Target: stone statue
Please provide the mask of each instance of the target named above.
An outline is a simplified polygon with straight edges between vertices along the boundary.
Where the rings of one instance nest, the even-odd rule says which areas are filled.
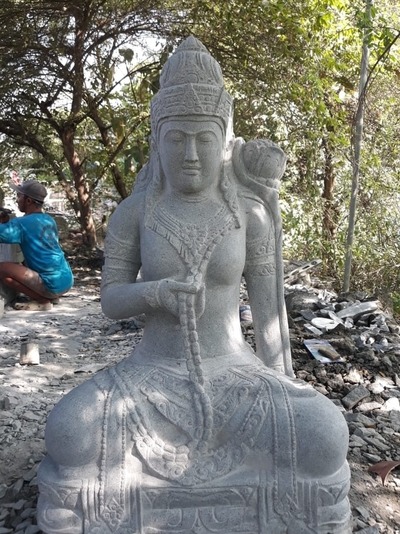
[[[131,196],[119,205],[110,221],[107,235],[102,285],[102,309],[108,317],[120,319],[146,313],[146,322],[142,340],[131,356],[70,392],[50,413],[46,430],[47,456],[40,466],[38,517],[40,527],[48,534],[109,533],[128,534],[139,533],[344,534],[350,532],[349,471],[346,459],[348,436],[346,421],[332,402],[293,376],[284,303],[281,251],[281,229],[277,189],[286,164],[283,152],[272,142],[235,139],[232,132],[232,100],[224,88],[220,67],[198,40],[191,36],[180,45],[162,70],[160,92],[153,98],[151,110],[152,140],[150,161],[142,171]],[[237,302],[243,273],[246,281],[253,314],[257,355],[242,337]],[[136,281],[140,269],[143,282]]]

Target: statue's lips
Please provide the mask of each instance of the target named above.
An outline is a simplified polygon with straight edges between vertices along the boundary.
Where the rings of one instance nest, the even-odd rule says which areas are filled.
[[[198,175],[201,169],[197,167],[192,167],[188,168],[184,168],[182,169],[182,173],[188,175]]]

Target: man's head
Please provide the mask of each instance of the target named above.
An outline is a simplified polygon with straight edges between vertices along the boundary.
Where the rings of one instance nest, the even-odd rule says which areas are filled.
[[[28,213],[32,211],[36,211],[40,210],[43,204],[44,200],[47,195],[47,191],[45,187],[36,180],[30,180],[18,185],[10,184],[11,188],[17,192],[17,197],[18,207],[21,212]]]

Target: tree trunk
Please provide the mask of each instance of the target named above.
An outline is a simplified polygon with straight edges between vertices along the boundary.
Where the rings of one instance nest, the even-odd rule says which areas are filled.
[[[122,199],[126,198],[129,194],[124,179],[115,163],[115,158],[125,144],[126,138],[121,142],[119,147],[115,148],[113,146],[108,133],[108,128],[100,116],[98,108],[94,106],[91,100],[90,113],[89,115],[97,126],[100,133],[102,143],[106,150],[107,151],[108,159],[107,165],[111,173],[114,185],[117,191]]]
[[[333,162],[333,155],[328,141],[325,137],[322,141],[322,146],[325,160],[324,171],[324,187],[322,197],[324,199],[323,212],[323,234],[327,240],[331,240],[335,237],[337,228],[337,215],[334,206],[334,198],[335,176]]]
[[[355,222],[359,184],[359,173],[361,154],[361,150],[366,90],[368,77],[369,45],[369,41],[371,33],[371,28],[372,0],[366,0],[365,16],[366,24],[364,31],[360,72],[359,92],[357,108],[355,117],[353,147],[354,151],[352,164],[353,168],[351,197],[349,211],[349,220],[346,247],[345,266],[343,288],[343,292],[348,292],[350,288],[350,284],[352,260],[352,254],[355,226]]]
[[[83,234],[84,244],[93,249],[97,243],[96,231],[90,203],[91,198],[91,194],[88,188],[80,159],[74,147],[74,140],[75,130],[73,125],[65,128],[61,135],[64,153],[68,162],[74,182],[76,193],[76,198],[79,209],[78,216]],[[67,196],[72,195],[67,190]]]
[[[90,205],[91,193],[89,186],[84,174],[81,160],[75,148],[76,119],[81,111],[82,105],[84,86],[84,47],[88,21],[88,11],[91,5],[87,4],[80,9],[73,9],[73,15],[75,19],[75,39],[73,52],[74,64],[73,94],[72,99],[70,117],[61,130],[60,135],[62,141],[64,153],[68,162],[74,182],[79,208],[78,216],[83,234],[84,244],[93,249],[97,242],[95,226]]]

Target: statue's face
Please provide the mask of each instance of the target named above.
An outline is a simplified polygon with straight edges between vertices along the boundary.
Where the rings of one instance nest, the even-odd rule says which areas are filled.
[[[179,120],[168,120],[161,124],[159,134],[159,151],[162,169],[166,179],[167,187],[176,192],[189,195],[203,192],[218,184],[219,177],[222,163],[224,142],[224,136],[221,126],[214,120],[177,119]]]

